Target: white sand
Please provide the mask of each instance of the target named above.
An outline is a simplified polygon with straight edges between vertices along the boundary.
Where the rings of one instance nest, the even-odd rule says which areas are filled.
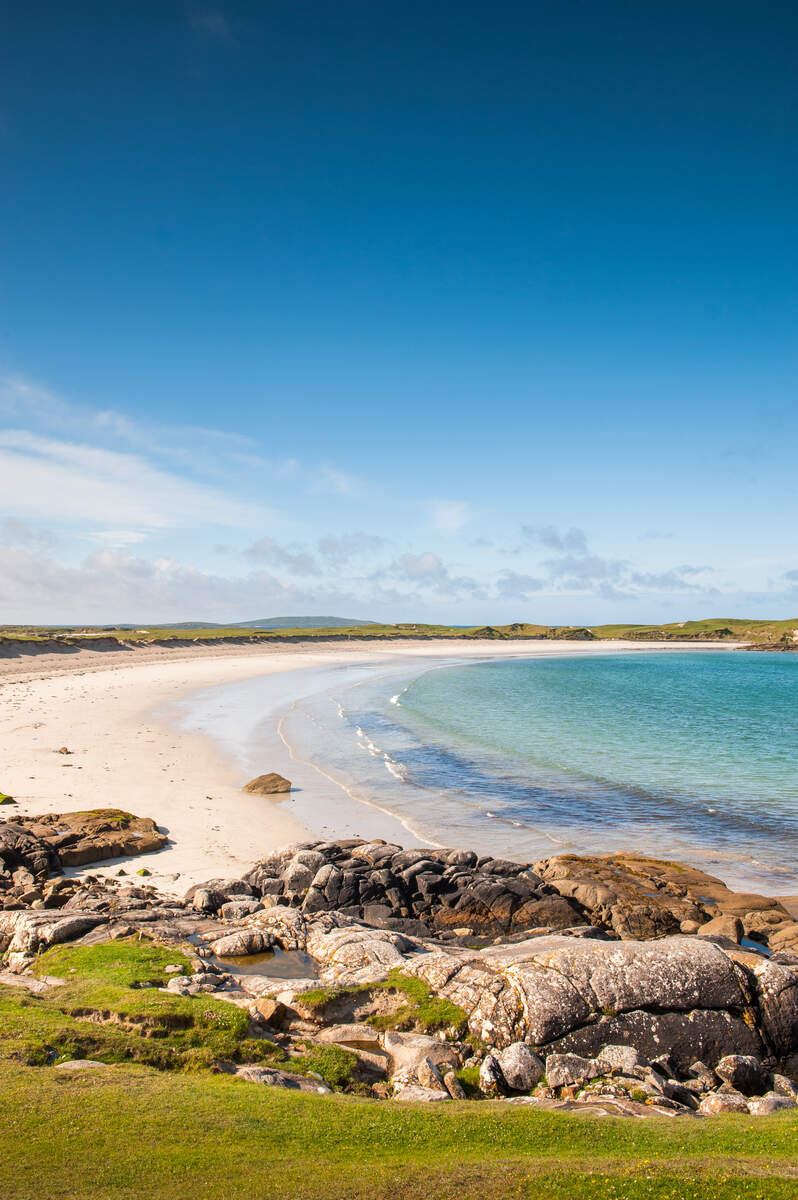
[[[162,890],[180,894],[192,883],[216,876],[240,876],[257,858],[285,844],[313,836],[280,801],[243,794],[241,771],[210,738],[178,731],[164,717],[169,705],[194,691],[263,675],[331,664],[376,661],[398,662],[414,658],[488,658],[611,653],[622,649],[643,652],[709,648],[669,644],[520,642],[445,642],[335,643],[290,646],[189,649],[101,653],[82,651],[67,658],[55,655],[0,661],[0,790],[13,795],[18,803],[0,810],[0,817],[114,807],[152,818],[169,833],[170,845],[158,854],[116,861],[111,866],[87,869],[92,874],[113,874],[122,866],[128,875],[145,866]],[[370,811],[367,835],[402,840],[400,827],[392,817]],[[67,756],[55,752],[64,745],[73,753]],[[266,761],[259,767],[264,772],[273,768]]]

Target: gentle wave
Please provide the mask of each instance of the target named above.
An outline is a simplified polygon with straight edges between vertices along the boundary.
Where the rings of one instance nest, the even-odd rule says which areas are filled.
[[[423,843],[456,845],[532,862],[553,853],[608,853],[627,850],[690,861],[741,885],[785,892],[798,885],[798,800],[795,784],[798,732],[798,660],[780,669],[775,656],[677,653],[668,656],[620,655],[589,659],[495,661],[464,665],[416,664],[397,690],[395,670],[301,700],[280,732],[289,748],[355,799],[392,816]]]

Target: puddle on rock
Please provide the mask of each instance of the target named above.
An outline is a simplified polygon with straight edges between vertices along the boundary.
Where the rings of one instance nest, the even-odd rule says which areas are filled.
[[[274,951],[246,956],[216,957],[212,960],[227,972],[236,975],[260,975],[278,979],[301,979],[320,978],[319,964],[308,953],[301,951],[284,951],[276,948]]]

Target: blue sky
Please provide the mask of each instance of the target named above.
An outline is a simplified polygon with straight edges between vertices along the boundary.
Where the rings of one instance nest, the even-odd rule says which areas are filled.
[[[304,611],[400,620],[587,622],[798,613],[795,456],[798,269],[798,14],[791,3],[472,2],[215,3],[89,0],[14,6],[4,19],[0,80],[0,620],[54,622],[231,619]]]

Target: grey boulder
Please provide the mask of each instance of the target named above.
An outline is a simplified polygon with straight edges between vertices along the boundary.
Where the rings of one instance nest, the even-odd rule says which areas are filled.
[[[518,1092],[529,1092],[541,1079],[545,1070],[543,1062],[525,1042],[515,1042],[497,1053],[496,1057],[507,1085],[512,1090]]]

